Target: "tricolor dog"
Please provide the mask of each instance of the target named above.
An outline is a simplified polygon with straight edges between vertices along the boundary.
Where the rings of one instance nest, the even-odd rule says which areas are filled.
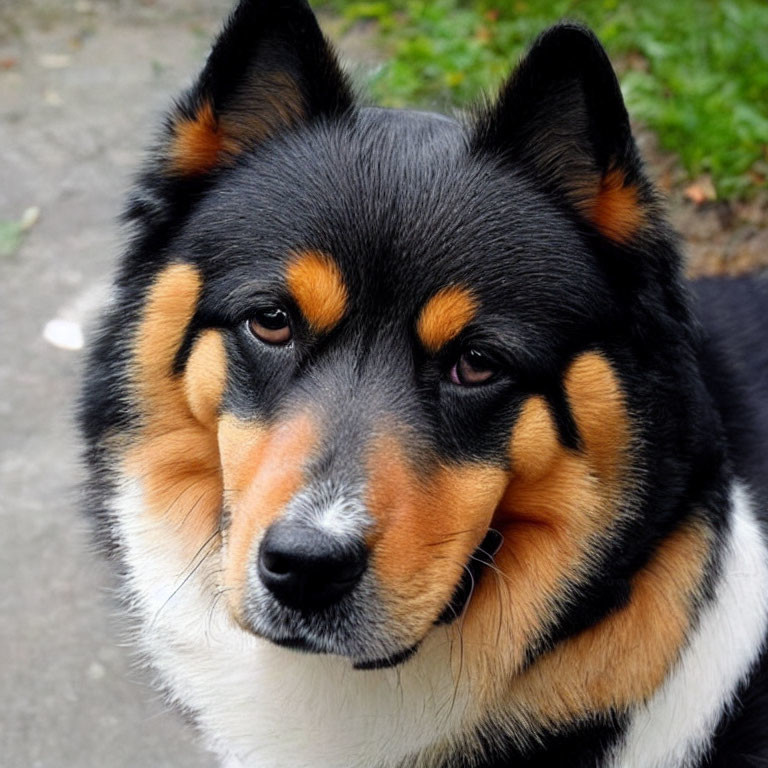
[[[241,0],[192,89],[173,107],[131,196],[127,214],[132,231],[87,369],[80,416],[87,445],[90,509],[120,571],[140,645],[172,699],[186,710],[227,768],[427,768],[472,767],[677,768],[768,766],[768,555],[763,524],[768,488],[768,292],[750,279],[683,283],[679,244],[643,168],[613,70],[596,37],[578,25],[560,24],[541,35],[495,99],[461,122],[438,115],[360,107],[304,0]]]

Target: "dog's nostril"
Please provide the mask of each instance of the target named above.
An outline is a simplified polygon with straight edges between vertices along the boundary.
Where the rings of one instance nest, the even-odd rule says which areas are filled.
[[[361,542],[341,542],[317,529],[294,523],[279,521],[269,528],[261,544],[258,557],[258,571],[262,582],[282,604],[305,611],[318,610],[337,602],[354,588],[362,576],[367,564],[367,552]]]
[[[292,566],[290,558],[286,557],[282,553],[270,551],[265,551],[262,556],[263,565],[266,570],[276,575],[286,575],[292,570]]]

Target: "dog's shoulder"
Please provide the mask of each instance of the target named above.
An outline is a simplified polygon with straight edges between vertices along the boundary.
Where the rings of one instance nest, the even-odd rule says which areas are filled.
[[[768,398],[768,279],[752,276],[731,278],[705,278],[692,282],[691,287],[695,302],[695,311],[702,328],[702,337],[700,361],[704,378],[722,418],[731,457],[737,474],[745,480],[757,497],[757,506],[763,517],[768,518]]]
[[[768,342],[768,279],[752,276],[699,279],[691,284],[696,313],[702,329],[701,367],[713,399],[722,416],[730,456],[736,473],[746,481],[754,497],[756,514],[760,517],[768,537]],[[734,768],[768,765],[768,650],[764,649],[748,681],[743,687],[732,711],[723,717],[712,745],[708,768]]]

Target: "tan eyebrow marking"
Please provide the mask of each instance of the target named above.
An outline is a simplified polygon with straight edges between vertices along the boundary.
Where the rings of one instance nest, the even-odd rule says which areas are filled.
[[[417,322],[417,332],[422,343],[429,352],[436,352],[459,334],[474,317],[477,309],[477,303],[469,289],[459,285],[444,287],[430,298],[422,309]]]
[[[286,271],[288,289],[313,330],[317,332],[328,332],[338,324],[347,310],[347,290],[340,269],[329,254],[318,251],[303,251],[295,254]]]

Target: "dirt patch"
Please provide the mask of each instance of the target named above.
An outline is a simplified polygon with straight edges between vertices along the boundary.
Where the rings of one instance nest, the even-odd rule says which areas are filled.
[[[636,125],[634,130],[650,174],[666,197],[671,221],[684,240],[689,274],[693,276],[712,275],[736,275],[754,271],[768,271],[768,189],[758,191],[752,199],[744,201],[715,200],[711,182],[705,177],[691,181],[672,155],[661,150],[655,135]]]

